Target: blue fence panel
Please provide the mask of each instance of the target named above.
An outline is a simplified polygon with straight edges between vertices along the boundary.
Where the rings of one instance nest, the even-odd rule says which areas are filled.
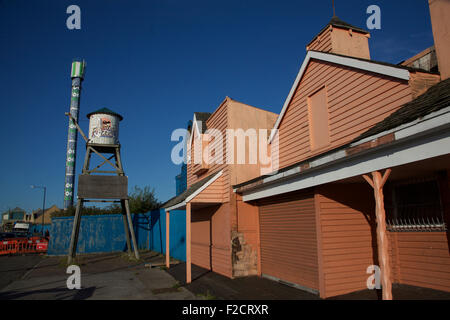
[[[171,256],[179,260],[186,261],[186,242],[185,238],[186,232],[186,212],[183,210],[175,210],[170,212],[170,238],[169,242],[170,246],[170,256]],[[165,229],[165,218],[164,220],[164,231]],[[165,232],[164,234],[164,240],[165,238]]]
[[[81,220],[79,236],[77,248],[77,253],[93,253],[122,251],[126,251],[126,242],[122,214],[82,216]],[[148,249],[159,252],[165,253],[166,222],[164,210],[155,210],[145,214],[133,214],[132,218],[137,244],[139,249]],[[68,251],[73,222],[73,217],[57,217],[52,219],[48,252],[49,255],[66,255]],[[170,229],[170,255],[177,259],[185,261],[185,232],[186,228],[185,217],[185,211],[177,210],[171,212]]]
[[[51,229],[51,224],[44,224],[42,228],[42,225],[40,224],[35,224],[30,226],[29,232],[33,234],[34,233],[42,233],[42,230],[43,228],[44,229],[44,235],[46,231],[49,231],[49,234]]]

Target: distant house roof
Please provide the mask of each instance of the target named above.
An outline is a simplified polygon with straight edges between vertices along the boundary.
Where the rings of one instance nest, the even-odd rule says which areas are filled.
[[[55,211],[59,211],[60,209],[55,205],[54,205],[50,207],[45,209],[45,213],[49,212],[51,210]],[[34,211],[33,210],[32,214],[38,216],[38,217],[42,215],[42,209],[38,209]]]
[[[169,208],[182,203],[187,199],[192,198],[197,194],[195,193],[200,193],[203,189],[201,188],[207,186],[208,182],[212,182],[219,177],[222,173],[222,171],[218,172],[216,172],[201,180],[191,185],[189,188],[179,195],[174,197],[170,199],[161,206],[164,208]]]
[[[429,88],[426,92],[415,99],[407,103],[370,129],[366,131],[354,140],[352,142],[360,140],[394,128],[406,123],[408,123],[444,108],[450,106],[450,78],[449,78]]]
[[[111,115],[116,116],[121,120],[119,121],[123,120],[123,117],[119,114],[107,108],[102,108],[92,112],[91,111],[88,115],[87,113],[87,118],[90,118],[91,115],[96,114],[107,114]]]

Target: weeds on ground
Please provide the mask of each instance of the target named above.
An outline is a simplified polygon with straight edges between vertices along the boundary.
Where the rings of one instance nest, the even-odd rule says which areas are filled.
[[[177,291],[180,291],[181,289],[181,285],[179,281],[175,281],[177,282],[172,286],[173,289],[177,289]]]
[[[215,300],[216,298],[215,296],[211,294],[209,290],[207,290],[206,294],[197,294],[197,296],[204,299],[205,300]]]
[[[65,256],[60,258],[59,259],[59,267],[67,268],[69,265],[76,265],[80,267],[86,265],[86,263],[84,263],[80,257],[75,257],[72,262],[71,264],[68,264],[68,260],[67,256]]]
[[[128,262],[140,262],[142,261],[141,257],[140,259],[136,259],[136,258],[133,252],[130,256],[127,252],[125,252],[120,255],[120,258]]]

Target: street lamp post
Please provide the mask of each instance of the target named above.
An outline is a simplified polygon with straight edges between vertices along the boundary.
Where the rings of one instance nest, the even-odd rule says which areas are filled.
[[[31,188],[39,188],[44,190],[42,213],[42,236],[44,236],[44,222],[45,206],[46,191],[46,187],[44,186],[39,186],[31,185]]]

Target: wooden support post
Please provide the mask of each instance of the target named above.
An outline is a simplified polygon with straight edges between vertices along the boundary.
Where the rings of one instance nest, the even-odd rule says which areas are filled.
[[[82,199],[78,199],[74,218],[73,223],[72,232],[69,250],[68,259],[68,264],[71,265],[74,261],[76,254],[77,245],[80,226],[81,216],[82,204],[83,200]]]
[[[90,159],[91,155],[90,147],[87,147],[86,151],[84,164],[82,170],[82,172],[84,175],[89,168]]]
[[[376,205],[377,236],[378,256],[381,272],[382,294],[383,300],[392,300],[392,284],[390,275],[391,269],[388,248],[388,240],[386,232],[386,222],[384,204],[383,187],[390,175],[391,169],[387,169],[382,177],[379,171],[372,172],[372,180],[368,175],[363,175],[364,179],[373,187]]]
[[[166,211],[166,267],[169,268],[170,268],[170,212],[168,211]]]
[[[129,201],[130,200],[126,199],[123,201],[125,202],[126,214],[127,214],[128,224],[129,230],[131,234],[131,238],[134,249],[135,257],[139,260],[140,258],[136,241],[133,225],[131,217],[131,214],[129,206]]]
[[[187,202],[189,203],[186,203],[186,283],[191,283],[191,203]]]
[[[121,200],[122,214],[124,227],[125,237],[126,237],[127,249],[128,255],[131,255],[132,249],[131,245],[129,227],[127,219],[127,215],[126,212],[127,212],[125,204],[125,200]]]

